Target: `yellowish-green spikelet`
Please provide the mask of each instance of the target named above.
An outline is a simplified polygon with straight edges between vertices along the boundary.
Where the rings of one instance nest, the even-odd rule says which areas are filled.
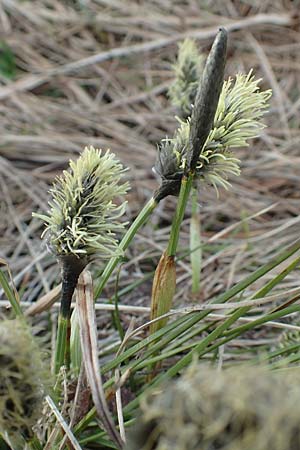
[[[33,214],[45,222],[46,226],[44,234],[51,250],[58,256],[73,254],[79,257],[85,257],[92,258],[98,256],[110,258],[116,249],[117,243],[115,233],[122,230],[123,226],[119,221],[120,216],[124,213],[126,203],[116,206],[115,198],[126,193],[129,187],[128,183],[121,182],[122,177],[125,170],[121,164],[110,151],[103,152],[92,147],[87,146],[77,161],[70,161],[70,169],[57,178],[51,191],[52,198],[49,203],[51,208],[47,215],[39,214]]]
[[[195,99],[204,58],[198,51],[195,41],[187,39],[179,44],[179,49],[177,61],[174,65],[173,68],[175,75],[175,79],[169,89],[169,96],[173,105],[177,107],[181,116],[186,117],[191,114],[192,105]]]
[[[29,329],[23,321],[16,319],[14,320],[4,320],[0,322],[0,433],[7,436],[14,441],[18,440],[22,436],[26,438],[30,438],[32,431],[32,427],[41,414],[45,388],[46,380],[49,376],[41,357],[41,352],[33,338]]]
[[[268,101],[271,95],[271,90],[261,91],[259,87],[260,79],[255,80],[255,78],[252,74],[252,70],[247,74],[237,74],[234,82],[230,79],[224,82],[223,88],[220,96],[217,110],[214,121],[214,126],[209,136],[204,150],[214,149],[225,149],[250,145],[247,140],[257,137],[264,127],[263,123],[260,120],[264,114],[268,106]]]
[[[218,188],[219,186],[227,188],[231,185],[227,180],[228,176],[240,174],[239,161],[232,153],[232,149],[236,147],[249,146],[248,140],[257,137],[264,127],[261,118],[265,114],[271,94],[271,90],[261,91],[259,87],[260,80],[255,80],[251,70],[248,75],[242,74],[236,75],[235,82],[231,79],[224,81],[212,129],[205,144],[200,153],[196,169],[196,178],[206,181]],[[190,118],[184,121],[179,119],[180,125],[173,139],[167,139],[162,144],[162,148],[166,147],[171,148],[177,160],[177,171],[182,173],[185,167],[186,155],[189,150],[190,124]]]

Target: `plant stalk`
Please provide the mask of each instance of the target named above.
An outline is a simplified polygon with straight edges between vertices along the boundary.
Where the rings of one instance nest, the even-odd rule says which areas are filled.
[[[155,209],[159,202],[166,195],[162,195],[161,189],[158,190],[145,205],[127,231],[119,244],[118,248],[120,255],[112,257],[108,262],[103,271],[94,293],[94,300],[96,300],[101,294],[106,284],[114,270],[122,258],[122,253],[127,249],[137,232],[145,223]],[[78,319],[73,315],[72,318],[73,326],[72,333],[71,358],[72,364],[74,371],[79,370],[81,362],[81,351],[78,328]],[[62,352],[65,349],[58,349],[57,353],[59,356],[61,362],[63,359]],[[66,326],[63,322],[61,324],[62,332],[67,335],[64,329]],[[62,336],[59,342],[64,342],[64,336]],[[57,365],[61,364],[58,361]]]
[[[237,310],[232,313],[228,318],[205,338],[197,344],[197,346],[182,358],[163,375],[162,374],[161,379],[171,377],[175,375],[192,361],[193,355],[197,354],[199,358],[204,354],[207,347],[224,333],[230,326],[236,322],[238,318],[248,312],[251,307],[242,307],[238,308],[238,302],[237,304]],[[293,270],[299,265],[300,257],[298,257],[281,272],[260,289],[251,297],[254,299],[263,297],[281,281]],[[240,327],[243,331],[244,327]],[[232,337],[227,339],[229,340],[233,338]],[[270,317],[274,317],[270,315]]]
[[[169,241],[167,249],[167,255],[175,257],[176,253],[179,239],[180,228],[182,221],[184,217],[185,210],[187,205],[193,182],[194,172],[190,172],[187,176],[183,176],[176,209],[174,219],[173,218],[171,229]]]
[[[58,320],[58,330],[57,334],[55,358],[54,368],[54,372],[56,375],[64,364],[68,370],[70,366],[70,345],[71,323],[71,302],[77,283],[80,274],[88,262],[86,258],[79,258],[75,255],[69,254],[59,258],[62,268],[62,286],[60,310]]]
[[[16,316],[21,318],[25,316],[24,315],[20,305],[19,299],[18,299],[16,294],[13,290],[9,285],[9,283],[4,273],[0,269],[0,284],[2,287],[9,301]]]
[[[175,259],[179,238],[180,229],[191,190],[193,182],[193,172],[190,172],[188,176],[183,176],[181,183],[180,191],[174,218],[173,218],[168,245],[166,252],[164,252],[156,269],[153,282],[151,301],[151,320],[155,319],[160,316],[170,311],[175,293],[176,287],[176,274]],[[151,334],[163,327],[166,323],[167,319],[154,323],[150,328],[150,334]]]
[[[197,295],[200,291],[200,278],[202,257],[201,238],[200,217],[200,213],[199,208],[197,191],[194,187],[192,190],[192,209],[190,225],[190,257],[192,272],[192,293]]]
[[[127,249],[138,230],[142,227],[154,210],[158,204],[159,200],[154,195],[146,204],[140,212],[134,221],[131,225],[122,239],[119,245],[118,250],[120,250],[121,255],[115,256],[110,259],[105,268],[100,278],[100,280],[95,290],[95,299],[99,297],[103,290],[109,278],[117,265],[122,258],[122,253]]]

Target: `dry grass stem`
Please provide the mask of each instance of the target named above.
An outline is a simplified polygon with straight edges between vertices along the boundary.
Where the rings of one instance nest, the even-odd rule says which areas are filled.
[[[52,397],[46,396],[46,401],[50,408],[52,412],[55,416],[59,424],[66,434],[68,438],[75,450],[82,450],[82,448],[73,434],[70,428],[66,422],[55,404],[51,398]]]
[[[80,332],[81,347],[86,374],[89,383],[94,404],[100,419],[105,429],[118,448],[122,448],[122,441],[120,436],[116,429],[107,404],[104,391],[100,373],[100,368],[98,360],[98,350],[96,329],[97,329],[94,306],[92,278],[88,271],[84,271],[79,278],[76,294]]]

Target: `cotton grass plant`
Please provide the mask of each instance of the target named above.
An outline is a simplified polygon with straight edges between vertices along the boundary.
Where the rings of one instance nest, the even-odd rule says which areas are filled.
[[[183,174],[188,172],[188,158],[193,155],[194,174],[191,188],[198,186],[199,181],[211,184],[217,189],[221,187],[228,189],[230,185],[228,177],[240,175],[240,162],[232,152],[232,147],[249,145],[249,139],[256,137],[264,126],[260,119],[267,110],[271,90],[261,91],[258,86],[260,81],[255,79],[251,72],[247,75],[237,75],[235,83],[230,79],[224,82],[219,59],[215,61],[219,77],[219,97],[215,91],[216,82],[211,79],[213,54],[208,62],[206,75],[201,80],[201,69],[203,65],[203,58],[198,55],[196,59],[196,47],[194,42],[188,41],[180,46],[179,63],[175,65],[176,78],[169,92],[172,101],[181,111],[178,102],[184,101],[184,105],[189,104],[189,117],[185,120],[178,118],[179,126],[172,138],[163,138],[158,147],[156,160],[154,169],[159,178],[160,185],[129,228],[120,243],[119,250],[125,251],[139,229],[144,225],[160,202],[169,195],[179,196]],[[104,270],[95,291],[95,297],[99,296],[113,271],[121,258],[117,256],[111,258]],[[211,112],[200,108],[201,98],[193,98],[193,102],[189,103],[191,97],[198,92],[203,94],[214,95],[214,101],[210,106]],[[219,35],[218,41],[226,39],[224,29]],[[188,81],[182,82],[185,73]],[[202,135],[199,143],[197,135]],[[206,86],[201,87],[206,79]],[[187,67],[183,70],[184,61]],[[188,88],[191,82],[193,89]],[[194,89],[197,80],[197,90]]]
[[[168,248],[162,257],[157,269],[153,287],[151,320],[158,318],[158,311],[162,314],[167,313],[171,306],[175,288],[166,290],[166,281],[168,277],[174,280],[175,267],[174,262],[178,241],[180,226],[189,197],[192,190],[194,216],[192,220],[191,241],[193,246],[201,244],[196,234],[200,232],[200,225],[195,216],[199,212],[196,206],[197,198],[197,190],[201,189],[202,184],[213,185],[217,192],[219,188],[228,189],[231,185],[227,178],[240,175],[240,162],[233,152],[236,147],[249,146],[249,140],[257,137],[264,127],[261,119],[268,107],[268,101],[271,95],[271,90],[261,91],[259,87],[260,79],[256,80],[251,69],[248,75],[240,74],[236,75],[235,82],[231,79],[223,82],[223,75],[226,51],[226,35],[225,31],[220,31],[219,36],[216,40],[206,64],[196,97],[190,107],[191,116],[185,120],[178,119],[180,124],[173,138],[164,140],[158,150],[158,157],[156,165],[156,172],[164,179],[181,181],[178,203],[172,225]],[[198,251],[192,258],[194,270],[198,271],[198,276],[194,282],[194,292],[199,290],[199,275],[200,267],[196,257],[201,257]],[[185,46],[184,59],[189,60],[187,49],[190,49],[190,63],[186,67],[194,67],[195,53],[194,45]],[[165,321],[154,323],[151,328],[152,332],[164,325]],[[172,100],[175,105],[174,91],[172,91]],[[179,68],[182,56],[179,52]],[[164,268],[167,264],[169,276]],[[219,89],[211,87],[219,84]],[[195,71],[192,68],[191,80]],[[164,279],[159,275],[164,272]],[[213,78],[218,78],[218,84]],[[185,97],[186,87],[182,97]]]
[[[185,42],[179,44],[178,55],[177,60],[173,66],[175,78],[168,92],[171,102],[176,109],[178,114],[177,119],[181,121],[191,116],[193,104],[195,100],[199,82],[203,71],[205,58],[198,50],[196,42],[191,39],[185,39]],[[192,292],[197,294],[200,290],[200,277],[202,258],[201,237],[201,229],[197,190],[194,186],[191,194],[192,202],[190,228],[190,246],[191,252],[190,257],[192,273]]]
[[[100,150],[87,146],[76,162],[70,161],[69,171],[65,170],[62,176],[57,178],[50,192],[52,198],[49,202],[50,208],[47,215],[43,214],[33,214],[47,224],[43,234],[50,250],[57,257],[62,269],[62,283],[61,306],[58,325],[58,332],[55,363],[55,373],[57,373],[63,364],[70,367],[70,332],[71,301],[80,274],[89,262],[96,259],[102,261],[116,255],[118,251],[118,242],[115,234],[124,228],[119,219],[125,210],[125,203],[118,206],[113,202],[115,198],[126,193],[129,187],[128,183],[120,182],[125,170],[113,153]]]
[[[271,95],[271,90],[261,91],[259,87],[260,79],[256,80],[251,71],[247,74],[237,74],[234,80],[224,81],[215,116],[212,130],[202,151],[197,165],[198,177],[201,181],[213,185],[218,193],[218,187],[228,189],[231,185],[227,177],[240,176],[240,160],[234,156],[232,149],[236,147],[249,146],[249,140],[258,136],[264,127],[261,119],[268,107],[268,101]],[[167,156],[172,150],[176,153],[178,165],[184,167],[186,144],[189,138],[190,128],[190,121],[188,117],[191,116],[196,96],[197,89],[203,68],[204,57],[197,49],[195,41],[188,39],[179,45],[178,58],[174,66],[175,79],[169,90],[169,96],[172,103],[177,109],[179,115],[178,120],[180,125],[173,138],[164,140],[159,152],[165,160],[171,158]],[[198,203],[197,185],[192,190],[192,210],[190,232],[190,239],[192,274],[192,291],[197,294],[200,289],[201,251],[200,226],[200,214]],[[185,74],[185,81],[182,80]]]
[[[209,183],[215,187],[229,188],[228,176],[240,175],[239,160],[232,154],[232,147],[247,145],[247,140],[256,136],[263,127],[259,120],[266,109],[270,91],[259,92],[258,83],[251,74],[237,76],[234,84],[231,80],[223,82],[227,36],[225,31],[221,30],[216,39],[204,69],[203,75],[196,91],[195,85],[202,64],[201,57],[197,61],[195,44],[187,41],[181,47],[176,79],[169,92],[174,102],[181,88],[186,105],[190,104],[191,117],[184,120],[180,119],[180,124],[173,138],[164,138],[159,146],[155,170],[161,180],[160,186],[127,231],[105,268],[95,291],[95,297],[99,296],[114,269],[138,230],[146,221],[160,201],[169,195],[179,196],[177,208],[173,222],[168,248],[162,257],[154,279],[151,311],[151,319],[155,319],[161,315],[169,311],[175,291],[176,281],[175,256],[179,237],[180,226],[191,190],[201,182]],[[56,254],[66,266],[62,271],[68,275],[63,285],[70,286],[70,279],[73,275],[72,289],[67,288],[67,302],[62,301],[62,308],[63,324],[60,328],[62,335],[58,342],[65,342],[68,328],[70,310],[69,306],[78,276],[89,260],[103,249],[103,238],[107,243],[106,253],[109,254],[113,241],[107,233],[102,237],[101,221],[96,223],[92,220],[89,229],[82,225],[80,214],[85,212],[81,204],[90,201],[91,196],[80,200],[73,207],[73,215],[69,216],[69,203],[73,206],[72,189],[80,193],[84,183],[76,185],[78,176],[80,177],[81,164],[72,163],[73,176],[65,172],[68,197],[64,198],[64,187],[56,192],[56,186],[52,191],[55,203],[50,204],[52,210],[48,216],[39,215],[48,224],[45,233]],[[56,372],[64,361],[68,361],[68,351],[59,345],[57,349]],[[163,320],[152,325],[149,331],[154,332],[167,321]],[[195,92],[194,104],[190,103]],[[74,266],[70,271],[70,259]],[[91,170],[94,162],[89,161]],[[64,182],[60,179],[59,183],[63,186]],[[61,209],[57,210],[57,203]],[[65,240],[62,246],[61,239]]]
[[[192,115],[187,121],[190,125],[189,132],[185,134],[185,128],[181,127],[175,134],[174,142],[166,142],[167,146],[163,150],[164,159],[161,158],[161,147],[159,150],[156,167],[157,172],[166,180],[176,180],[177,186],[178,201],[171,229],[168,246],[157,267],[152,291],[151,308],[151,320],[155,320],[158,316],[158,312],[163,314],[168,312],[171,306],[175,290],[175,281],[173,289],[166,289],[170,279],[176,279],[175,256],[179,238],[180,226],[184,216],[185,210],[194,181],[198,162],[203,147],[211,130],[222,86],[225,66],[227,42],[227,34],[224,29],[220,29],[209,54],[197,92]],[[150,329],[151,333],[163,326],[165,321],[159,321],[152,324]],[[173,169],[173,173],[169,170],[170,165]],[[159,274],[164,274],[163,279]],[[165,166],[162,164],[166,161]]]

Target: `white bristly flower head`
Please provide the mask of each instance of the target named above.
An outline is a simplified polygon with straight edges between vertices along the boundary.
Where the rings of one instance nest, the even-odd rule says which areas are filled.
[[[240,173],[239,161],[232,153],[232,148],[248,146],[248,140],[258,136],[265,125],[260,121],[268,106],[268,101],[271,95],[271,90],[261,91],[259,87],[260,80],[255,80],[251,70],[248,75],[242,74],[236,75],[235,82],[231,79],[224,82],[217,109],[214,120],[213,127],[202,150],[201,150],[196,168],[196,178],[201,179],[210,183],[216,188],[221,187],[227,188],[231,186],[227,179],[228,175],[234,175],[238,176]],[[185,167],[187,153],[189,150],[190,120],[183,121],[179,119],[180,125],[173,139],[168,139],[169,147],[173,149],[173,152],[176,156],[178,164],[178,171],[183,171]]]
[[[114,232],[123,230],[123,226],[119,221],[120,216],[125,212],[126,202],[118,206],[114,203],[115,196],[124,195],[129,187],[128,183],[120,181],[125,170],[114,154],[109,151],[103,152],[90,146],[86,147],[77,161],[71,161],[69,170],[64,171],[62,176],[58,177],[50,191],[52,198],[49,203],[51,208],[47,215],[39,214],[33,214],[45,222],[46,228],[43,234],[47,239],[50,248],[57,256],[74,255],[79,258],[84,257],[91,259],[99,256],[106,258],[111,257],[116,250],[118,243]]]

